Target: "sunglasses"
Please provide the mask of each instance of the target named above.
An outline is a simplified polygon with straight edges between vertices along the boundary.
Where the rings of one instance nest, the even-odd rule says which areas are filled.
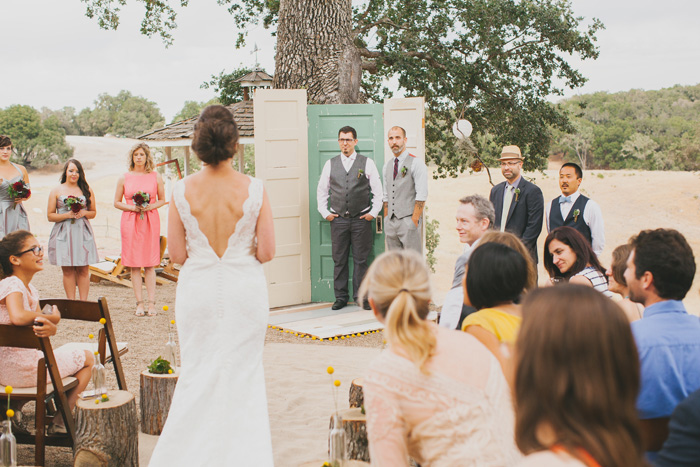
[[[35,256],[41,256],[43,253],[43,247],[38,245],[36,246],[19,253],[13,256],[20,256],[28,252],[33,252]]]

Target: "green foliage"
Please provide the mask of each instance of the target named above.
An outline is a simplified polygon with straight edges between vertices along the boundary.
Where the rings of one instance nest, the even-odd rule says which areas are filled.
[[[51,117],[55,117],[59,121],[60,125],[64,130],[66,135],[76,135],[80,134],[80,129],[77,122],[77,118],[76,109],[73,107],[64,107],[58,110],[52,110],[42,106],[41,113],[41,118],[42,122]]]
[[[169,361],[163,359],[159,356],[147,367],[150,373],[157,374],[167,374],[172,369],[171,365]]]
[[[40,113],[32,107],[23,105],[14,105],[0,111],[0,134],[8,135],[12,139],[13,145],[14,158],[17,163],[34,168],[40,168],[47,164],[63,162],[73,156],[73,148],[67,144],[65,139],[66,133],[59,120],[56,116],[52,115],[42,121]]]
[[[559,105],[570,115],[576,131],[569,136],[555,131],[556,148],[571,160],[577,160],[577,152],[584,148],[588,156],[586,168],[666,170],[700,170],[700,147],[697,142],[700,135],[700,85],[690,86],[677,86],[656,91],[634,90],[611,94],[603,92],[579,96],[564,101]]]
[[[236,80],[253,71],[249,68],[243,67],[239,67],[232,72],[227,74],[223,70],[217,75],[212,75],[211,80],[207,82],[202,83],[201,88],[206,89],[212,88],[217,93],[219,102],[223,105],[228,105],[243,100],[243,90],[240,85]]]
[[[191,118],[196,116],[200,114],[203,109],[209,105],[220,104],[219,98],[214,98],[206,102],[185,101],[183,107],[179,113],[175,115],[171,123],[173,123]]]
[[[139,96],[134,96],[128,91],[122,90],[114,97],[106,93],[99,95],[95,103],[94,109],[85,108],[77,115],[76,119],[81,134],[92,136],[103,136],[109,133],[117,136],[136,137],[153,129],[164,125],[165,120],[155,103]]]
[[[426,223],[426,261],[428,266],[433,273],[435,273],[435,265],[437,261],[435,257],[435,251],[439,243],[440,237],[438,231],[439,225],[439,221],[435,220],[429,221],[426,213],[425,219]]]
[[[428,156],[438,166],[437,177],[453,176],[466,169],[472,157],[457,146],[450,129],[455,118],[462,116],[471,121],[477,134],[491,134],[495,147],[511,144],[518,144],[526,155],[525,170],[531,170],[545,166],[552,139],[552,129],[565,132],[573,131],[566,113],[546,100],[550,95],[563,95],[563,89],[580,87],[587,79],[567,62],[572,56],[585,60],[597,58],[596,33],[604,27],[597,18],[584,25],[567,0],[404,0],[399,3],[389,0],[367,0],[363,2],[337,2],[338,8],[352,8],[353,24],[348,25],[349,33],[362,59],[364,98],[377,102],[390,94],[384,83],[396,81],[399,89],[404,95],[425,96],[427,105],[426,138],[429,147]],[[260,23],[267,27],[277,26],[280,0],[216,0],[228,9],[241,31],[236,45],[241,46],[246,35],[245,28]],[[172,43],[171,31],[176,27],[172,4],[187,5],[187,0],[140,0],[148,8],[140,30],[149,36],[158,33],[166,44]],[[87,6],[88,16],[97,18],[101,28],[116,29],[120,10],[113,0],[82,0]],[[474,137],[475,148],[483,157],[497,154],[491,146],[481,147]],[[206,84],[227,90],[223,72]],[[303,32],[299,32],[299,47],[304,47]],[[232,102],[222,92],[221,103]],[[128,0],[118,0],[122,6]]]

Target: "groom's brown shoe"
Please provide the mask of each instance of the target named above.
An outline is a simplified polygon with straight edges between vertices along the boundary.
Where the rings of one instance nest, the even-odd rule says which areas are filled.
[[[337,299],[333,304],[331,308],[333,310],[338,310],[344,308],[347,304],[347,300]]]

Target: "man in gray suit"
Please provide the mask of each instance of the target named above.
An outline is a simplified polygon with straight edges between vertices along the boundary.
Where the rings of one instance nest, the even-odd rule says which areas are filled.
[[[471,252],[478,244],[482,236],[495,224],[495,213],[492,203],[481,195],[471,195],[460,199],[460,205],[456,214],[457,226],[456,228],[460,238],[460,242],[469,245],[469,249],[457,258],[451,290],[446,295],[440,317],[440,326],[452,329],[458,328],[465,314],[472,310],[465,309],[463,314],[463,303],[464,299],[462,283],[465,272],[465,267],[468,262]]]
[[[394,157],[386,162],[383,170],[384,176],[384,190],[383,195],[386,243],[389,250],[410,248],[422,253],[422,214],[428,193],[427,180],[427,168],[424,162],[408,152],[406,145],[407,140],[405,131],[402,127],[394,126],[388,132],[388,143]]]
[[[318,183],[317,193],[318,211],[331,225],[332,256],[334,263],[334,291],[336,300],[332,306],[333,311],[346,307],[350,297],[348,288],[349,276],[348,258],[351,246],[353,257],[353,298],[357,304],[359,287],[368,268],[367,262],[373,243],[372,221],[378,214],[381,209],[382,188],[378,170],[373,160],[356,153],[357,133],[353,127],[345,126],[339,130],[338,141],[342,153],[326,162]],[[363,303],[363,308],[370,309],[368,303]]]

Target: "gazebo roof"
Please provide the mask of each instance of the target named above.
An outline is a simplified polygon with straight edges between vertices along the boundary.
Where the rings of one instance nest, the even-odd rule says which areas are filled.
[[[195,125],[199,117],[198,115],[187,119],[169,124],[164,127],[139,136],[137,139],[145,141],[180,141],[192,139]],[[253,100],[245,100],[227,106],[227,108],[233,115],[239,130],[239,134],[241,138],[247,137],[250,138],[254,137],[254,111]]]
[[[266,73],[262,68],[256,67],[254,70],[240,78],[235,80],[235,82],[253,82],[272,81],[273,77]]]

